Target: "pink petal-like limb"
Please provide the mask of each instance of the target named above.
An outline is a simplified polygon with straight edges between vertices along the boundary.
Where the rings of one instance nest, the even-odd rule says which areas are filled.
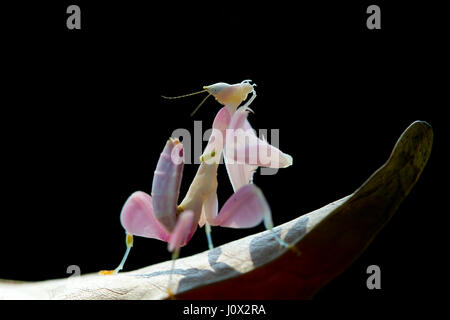
[[[137,191],[130,196],[125,203],[121,213],[121,221],[122,225],[128,234],[149,238],[153,238],[167,242],[170,238],[170,234],[155,217],[154,212],[152,197],[146,193],[141,191]]]
[[[228,160],[232,159],[239,164],[243,164],[274,168],[284,168],[292,165],[292,157],[271,145],[265,140],[258,138],[248,122],[248,111],[245,109],[239,108],[230,121],[230,127],[227,133],[226,145],[225,152]]]
[[[237,133],[238,139],[246,139],[246,143],[243,145],[239,145],[233,148],[233,154],[228,156],[239,164],[245,164],[263,167],[278,168],[285,168],[290,166],[294,162],[291,156],[283,152],[277,148],[271,145],[265,140],[259,138],[250,131],[241,131]]]
[[[266,216],[271,217],[271,210],[261,190],[255,184],[247,184],[241,188],[228,199],[219,212],[216,217],[209,217],[208,222],[213,226],[219,226],[233,228],[250,228],[259,224]]]
[[[179,216],[175,227],[173,232],[171,233],[170,238],[168,244],[168,249],[171,253],[183,246],[189,241],[192,236],[191,230],[194,222],[194,214],[192,210],[188,210],[182,212]]]
[[[254,165],[250,165],[242,163],[238,163],[226,156],[224,152],[224,160],[228,175],[234,191],[235,192],[243,186],[247,184],[252,183],[254,173],[258,167]]]
[[[226,131],[226,136],[225,147],[223,152],[224,156],[224,160],[227,172],[234,191],[235,192],[243,186],[252,182],[253,175],[258,166],[253,164],[239,163],[234,160],[234,149],[236,148],[245,146],[245,140],[237,139],[239,138],[239,133],[243,131],[248,132],[246,131],[255,133],[247,119],[247,113],[245,105],[236,111],[232,117],[228,128]],[[238,134],[236,137],[235,132]]]
[[[179,140],[170,138],[167,142],[160,156],[154,175],[152,186],[152,194],[154,210],[154,215],[159,222],[165,227],[168,232],[172,232],[175,226],[177,218],[177,203],[178,199],[184,163],[183,158],[183,147]]]
[[[152,199],[150,195],[146,194],[145,192],[137,191],[132,194],[126,201],[122,209],[120,217],[121,223],[126,231],[126,241],[127,249],[121,262],[115,270],[111,271],[101,271],[102,274],[115,274],[122,270],[133,244],[133,235],[161,240],[167,242],[171,236],[166,230],[156,219],[154,215]]]
[[[229,127],[226,134],[226,141],[224,151],[224,156],[228,174],[235,193],[248,184],[252,182],[253,175],[258,166],[277,168],[289,167],[292,163],[292,157],[282,152],[277,148],[269,144],[264,140],[258,138],[247,119],[249,110],[245,104],[236,111],[230,121]],[[264,222],[265,226],[268,230],[272,230],[273,226],[271,215],[269,214],[264,216]],[[272,234],[281,245],[288,248],[293,248],[291,245],[283,241],[274,233]]]

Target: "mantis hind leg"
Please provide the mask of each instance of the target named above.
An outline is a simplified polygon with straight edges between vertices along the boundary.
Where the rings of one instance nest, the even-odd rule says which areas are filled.
[[[119,265],[116,269],[112,270],[103,270],[98,273],[105,275],[109,275],[116,274],[122,270],[125,263],[128,257],[130,251],[133,245],[133,237],[132,235],[127,233],[126,236],[126,245],[127,247],[124,255]]]
[[[264,224],[267,230],[271,230],[270,231],[275,239],[281,246],[286,248],[292,251],[298,255],[301,255],[301,252],[293,245],[284,241],[277,235],[273,229],[273,223],[271,215],[264,217]]]
[[[172,254],[172,263],[169,275],[168,285],[167,290],[168,295],[170,299],[175,299],[175,296],[172,290],[172,280],[175,263],[176,260],[179,256],[180,250],[178,247]]]
[[[214,248],[211,235],[211,227],[209,223],[207,221],[205,224],[205,231],[208,243],[208,247],[211,251]]]

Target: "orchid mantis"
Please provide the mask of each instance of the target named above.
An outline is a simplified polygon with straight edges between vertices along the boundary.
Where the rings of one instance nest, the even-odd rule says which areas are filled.
[[[216,196],[217,184],[217,164],[209,164],[202,162],[190,187],[183,201],[178,206],[177,204],[183,169],[183,146],[179,140],[170,138],[160,156],[155,172],[152,187],[152,196],[140,191],[133,193],[124,204],[121,214],[121,222],[126,232],[126,252],[119,266],[114,271],[102,271],[103,274],[116,274],[122,269],[133,244],[133,236],[138,236],[157,239],[168,243],[168,249],[172,254],[172,270],[181,248],[190,240],[196,230],[204,208],[217,208],[217,203],[208,202],[212,195]],[[269,206],[262,192],[257,186],[250,184],[232,195],[218,213],[207,209],[206,217],[210,223],[226,227],[239,228],[250,228],[256,226],[267,216],[271,215]],[[172,271],[169,280],[168,291],[171,295],[171,289]]]
[[[247,119],[250,110],[249,106],[256,97],[254,86],[248,79],[238,84],[232,85],[220,83],[205,87],[202,92],[206,91],[224,106],[217,114],[213,123],[213,131],[206,147],[200,159],[201,163],[184,199],[177,206],[183,170],[183,146],[180,140],[169,138],[160,157],[154,175],[151,196],[141,191],[133,193],[126,201],[121,212],[121,222],[126,232],[126,241],[127,249],[119,266],[114,271],[102,271],[103,274],[116,274],[122,269],[133,244],[133,236],[158,239],[168,243],[168,249],[172,254],[172,270],[169,277],[168,291],[170,295],[171,280],[175,262],[179,255],[180,250],[192,237],[198,226],[205,226],[209,247],[212,248],[211,230],[210,226],[218,226],[234,228],[251,228],[263,221],[267,229],[272,230],[273,224],[270,208],[261,190],[252,183],[252,176],[258,166],[281,168],[292,165],[292,157],[282,152],[277,148],[258,138]],[[222,153],[224,155],[227,171],[235,193],[228,199],[219,212],[217,194],[217,171]],[[283,241],[274,233],[275,238],[282,246],[291,247]],[[251,92],[251,97],[242,107],[238,108]]]

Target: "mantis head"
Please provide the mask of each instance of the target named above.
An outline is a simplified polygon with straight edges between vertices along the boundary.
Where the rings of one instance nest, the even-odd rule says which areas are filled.
[[[256,85],[251,83],[251,80],[245,80],[240,83],[231,85],[223,82],[221,82],[208,86],[203,87],[209,94],[214,96],[217,101],[223,105],[231,105],[237,107],[239,104],[247,99],[248,94],[253,92]]]

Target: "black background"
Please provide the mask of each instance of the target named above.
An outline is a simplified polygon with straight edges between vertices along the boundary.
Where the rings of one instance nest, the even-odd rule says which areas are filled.
[[[256,113],[249,118],[254,128],[280,129],[280,148],[294,157],[294,165],[271,176],[255,175],[255,181],[268,197],[276,226],[352,193],[386,160],[400,134],[415,120],[427,120],[435,130],[435,142],[429,163],[422,176],[395,216],[358,260],[317,295],[316,300],[435,295],[431,285],[437,285],[445,271],[437,245],[443,240],[435,225],[444,212],[438,211],[439,183],[445,173],[437,167],[444,161],[443,112],[449,101],[443,98],[448,88],[448,56],[443,8],[430,3],[399,2],[395,4],[376,1],[382,12],[382,30],[368,30],[366,8],[371,2],[349,3],[345,1],[240,3],[236,2],[186,4],[167,2],[163,4],[99,1],[55,2],[13,5],[3,9],[2,134],[2,218],[0,279],[39,280],[65,277],[68,265],[79,265],[83,274],[113,268],[119,263],[125,248],[124,233],[119,220],[120,210],[127,197],[136,190],[150,192],[153,172],[165,141],[176,128],[185,128],[193,132],[193,120],[203,120],[203,130],[209,128],[219,105],[211,98],[192,119],[189,114],[201,100],[200,96],[171,101],[163,100],[160,95],[177,95],[200,90],[202,86],[221,81],[234,83],[251,78],[256,84],[257,98],[251,106]],[[170,259],[165,244],[156,240],[136,238],[125,271]],[[213,241],[218,245],[263,230],[263,225],[251,230],[213,229]],[[369,291],[366,287],[366,267],[372,264],[380,265],[382,273],[382,291]],[[69,4],[81,5],[82,30],[66,30],[66,9]],[[208,249],[201,229],[182,252],[182,257]],[[233,192],[224,169],[219,168],[219,202],[223,203]],[[185,193],[197,169],[196,165],[185,165],[181,195]]]

